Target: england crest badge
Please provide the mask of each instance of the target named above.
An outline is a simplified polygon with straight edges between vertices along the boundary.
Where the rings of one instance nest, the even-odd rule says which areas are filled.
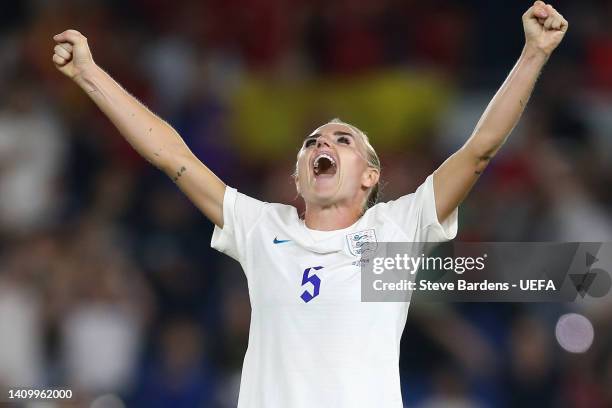
[[[361,256],[365,254],[370,253],[375,251],[377,247],[377,241],[375,233],[375,229],[369,229],[361,231],[355,232],[346,235],[349,250],[353,256]]]

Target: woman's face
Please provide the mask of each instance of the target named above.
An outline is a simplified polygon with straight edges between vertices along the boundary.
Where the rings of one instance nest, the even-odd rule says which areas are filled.
[[[370,187],[374,186],[378,179],[378,171],[368,166],[366,147],[360,135],[355,133],[350,127],[343,124],[329,123],[320,127],[305,139],[298,156],[296,184],[298,191],[306,202],[323,206],[343,202],[351,203],[358,202],[360,206],[364,201]]]

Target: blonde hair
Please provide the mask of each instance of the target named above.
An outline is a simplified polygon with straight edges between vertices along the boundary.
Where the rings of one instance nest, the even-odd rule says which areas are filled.
[[[332,124],[340,124],[348,127],[361,138],[366,148],[367,159],[368,166],[378,170],[379,174],[381,173],[381,166],[379,158],[376,152],[370,143],[367,134],[355,126],[346,122],[345,122],[338,118],[334,118],[323,125]],[[364,211],[373,206],[378,202],[380,194],[380,181],[378,181],[371,189],[365,202],[364,207]],[[297,167],[294,175],[297,175]]]

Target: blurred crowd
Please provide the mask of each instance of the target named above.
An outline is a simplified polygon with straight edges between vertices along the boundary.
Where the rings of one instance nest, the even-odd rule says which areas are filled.
[[[521,16],[530,2],[373,0],[187,0],[168,2],[157,0],[27,0],[5,3],[0,18],[0,253],[0,386],[70,387],[85,406],[202,407],[235,407],[241,366],[248,339],[250,307],[245,277],[237,263],[209,249],[213,226],[180,194],[173,182],[136,155],[90,100],[52,65],[53,35],[71,27],[87,35],[95,61],[135,96],[176,128],[199,158],[228,184],[259,199],[291,204],[303,209],[291,178],[299,143],[308,132],[337,115],[367,132],[382,161],[383,201],[410,193],[469,136],[482,111],[519,56],[523,43]],[[460,209],[460,239],[471,241],[612,241],[612,74],[612,3],[606,1],[562,2],[554,4],[570,23],[570,33],[544,69],[523,119]],[[403,340],[400,366],[405,403],[416,407],[612,407],[612,304],[602,300],[569,304],[412,304]],[[588,316],[595,326],[595,343],[585,354],[564,352],[555,341],[554,326],[560,314],[573,310]]]

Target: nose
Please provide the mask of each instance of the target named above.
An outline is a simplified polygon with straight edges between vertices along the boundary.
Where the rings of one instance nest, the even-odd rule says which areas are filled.
[[[320,147],[325,146],[329,147],[330,145],[326,137],[322,135],[317,138],[317,148],[322,148]]]

